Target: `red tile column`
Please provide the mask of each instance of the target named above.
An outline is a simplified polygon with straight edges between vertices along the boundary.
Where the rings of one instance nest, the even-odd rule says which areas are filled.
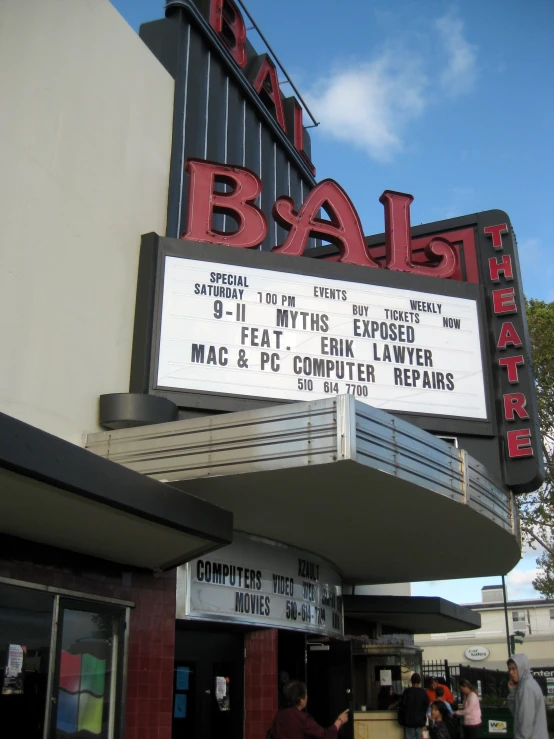
[[[278,685],[278,629],[266,629],[246,634],[245,639],[246,656],[245,661],[245,739],[264,739],[277,711]]]
[[[137,606],[131,610],[129,642],[126,722],[125,739],[171,739],[175,633],[176,570],[156,576],[132,574],[131,598]]]

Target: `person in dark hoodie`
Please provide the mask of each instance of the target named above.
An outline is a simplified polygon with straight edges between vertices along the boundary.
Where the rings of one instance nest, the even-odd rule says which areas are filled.
[[[508,686],[510,690],[508,697],[508,706],[514,717],[514,739],[548,739],[548,735],[545,701],[540,687],[531,672],[529,658],[523,654],[515,654],[507,661],[509,676]]]
[[[429,699],[427,693],[421,686],[421,676],[417,673],[412,673],[411,680],[412,687],[406,688],[402,696],[398,710],[398,718],[399,722],[404,728],[404,735],[405,739],[421,739],[421,731],[427,720],[427,711],[429,704]]]

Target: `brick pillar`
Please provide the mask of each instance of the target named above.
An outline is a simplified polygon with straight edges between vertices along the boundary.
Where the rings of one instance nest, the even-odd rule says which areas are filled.
[[[244,739],[264,739],[277,711],[278,701],[278,629],[265,629],[245,634],[245,641],[246,656],[245,661],[245,728]]]
[[[159,576],[132,574],[131,597],[137,607],[131,610],[129,642],[127,694],[125,739],[171,739],[172,726],[173,676],[174,666],[176,577],[176,569]]]

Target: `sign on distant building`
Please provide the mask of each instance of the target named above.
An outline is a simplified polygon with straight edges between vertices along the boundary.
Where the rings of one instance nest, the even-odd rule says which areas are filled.
[[[488,658],[490,654],[490,650],[486,647],[482,646],[469,647],[469,648],[465,650],[464,654],[466,658],[472,661],[480,661],[484,660]]]

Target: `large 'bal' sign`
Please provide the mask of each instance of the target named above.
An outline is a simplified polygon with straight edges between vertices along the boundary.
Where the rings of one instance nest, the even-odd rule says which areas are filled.
[[[275,64],[269,54],[257,54],[248,39],[243,15],[233,0],[171,0],[164,19],[141,27],[141,36],[175,79],[175,108],[166,238],[150,236],[143,238],[137,304],[150,307],[137,313],[131,389],[167,397],[188,413],[230,411],[344,393],[398,415],[434,433],[459,438],[463,446],[516,493],[537,488],[543,474],[525,311],[516,249],[510,221],[503,211],[489,211],[416,227],[410,225],[410,194],[384,190],[380,199],[384,208],[384,233],[365,237],[358,214],[346,191],[334,180],[315,181],[308,134],[302,124],[302,108],[295,96],[283,97]]]

